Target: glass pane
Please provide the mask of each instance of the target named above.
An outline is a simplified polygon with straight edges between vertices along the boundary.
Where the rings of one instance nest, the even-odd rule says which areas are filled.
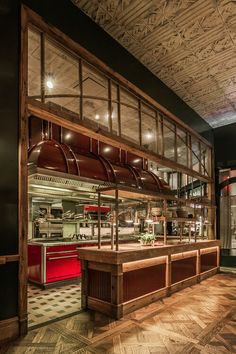
[[[175,140],[174,125],[171,123],[165,120],[164,121],[163,127],[164,145],[164,156],[168,158],[169,159],[174,160],[175,158],[175,149],[174,151],[175,145]]]
[[[177,140],[176,138],[177,144],[177,162],[185,166],[187,166],[187,154],[186,137],[186,132],[183,131],[177,128]]]
[[[40,63],[40,33],[36,32],[29,28],[28,33],[28,95],[30,96],[34,96],[34,98],[39,99],[41,98],[41,87],[40,68],[41,64]]]
[[[208,154],[207,147],[203,144],[201,142],[201,171],[203,175],[208,175],[207,171],[208,167],[207,161],[208,162],[207,156]]]
[[[137,144],[139,144],[139,119],[138,104],[138,100],[132,95],[128,92],[122,89],[121,90],[120,94],[121,98],[121,102],[132,105],[134,108],[121,104],[121,136],[128,140]]]
[[[86,63],[83,62],[83,66],[82,70],[83,74],[83,96],[89,96],[103,98],[108,99],[108,79],[95,69],[91,66]]]
[[[112,103],[111,108],[112,128],[112,133],[116,135],[119,135],[118,120],[118,104],[113,102]]]
[[[206,163],[206,170],[208,174],[209,177],[210,175],[210,178],[212,174],[211,171],[211,162],[210,164],[211,158],[211,149],[207,147],[206,150],[205,165]]]
[[[164,155],[163,146],[163,139],[161,125],[162,127],[162,117],[158,112],[157,123],[158,123],[157,126],[157,151],[159,155]]]
[[[118,103],[113,101],[118,101],[118,88],[116,84],[112,83],[111,88],[111,97],[112,101],[111,105],[111,109],[112,127],[112,133],[116,135],[119,135],[118,120]]]
[[[84,98],[83,101],[83,120],[88,121],[98,128],[108,131],[109,124],[108,109],[108,102],[103,100],[98,99],[94,99]]]
[[[72,112],[79,113],[80,106],[79,93],[80,95],[79,82],[79,66],[78,61],[63,49],[54,43],[47,39],[45,42],[45,102],[51,105],[55,106],[60,106]]]
[[[138,99],[132,94],[126,90],[125,91],[122,87],[120,90],[120,102],[131,106],[135,108],[138,108]]]
[[[155,118],[155,112],[149,111],[149,107],[145,106],[147,105],[142,104],[142,111],[141,115],[142,127],[142,146],[154,152],[157,152],[157,122]],[[148,112],[146,113],[143,112]],[[148,114],[151,113],[150,115]]]
[[[156,118],[156,111],[152,108],[146,104],[145,104],[142,102],[141,108],[142,112],[143,112],[152,117],[152,118]]]
[[[200,156],[199,141],[192,137],[192,164],[193,170],[199,172],[200,163]]]

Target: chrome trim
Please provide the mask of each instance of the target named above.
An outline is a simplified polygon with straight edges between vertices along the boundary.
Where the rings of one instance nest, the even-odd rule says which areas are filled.
[[[59,254],[64,253],[68,253],[77,252],[75,248],[74,250],[70,250],[60,251],[47,252],[46,255]]]
[[[47,259],[48,261],[62,259],[74,258],[78,258],[78,255],[71,255],[69,256],[56,257],[52,257]]]
[[[46,246],[43,245],[42,247],[41,256],[41,265],[42,269],[41,270],[41,283],[44,284],[46,283]]]

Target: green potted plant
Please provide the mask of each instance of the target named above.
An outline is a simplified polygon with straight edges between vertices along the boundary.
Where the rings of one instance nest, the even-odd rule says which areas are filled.
[[[141,234],[138,239],[141,244],[141,245],[148,246],[153,246],[156,239],[155,235],[150,233],[143,233],[145,234]]]

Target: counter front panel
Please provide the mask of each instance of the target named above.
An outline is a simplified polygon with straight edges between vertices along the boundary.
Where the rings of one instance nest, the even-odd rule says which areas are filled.
[[[219,270],[219,241],[215,240],[177,245],[165,245],[162,247],[142,247],[136,244],[126,246],[121,244],[119,251],[109,250],[108,246],[101,249],[93,248],[81,249],[80,254],[82,265],[82,307],[86,309],[89,308],[119,319],[126,314],[166,296],[170,296],[172,293],[197,283],[209,276],[216,274]]]

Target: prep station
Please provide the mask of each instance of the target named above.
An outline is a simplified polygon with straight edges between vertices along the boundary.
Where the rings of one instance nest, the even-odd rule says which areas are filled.
[[[54,139],[59,136],[67,136],[72,133],[54,124],[44,122],[40,126],[48,128],[52,139],[37,140],[29,150],[28,170],[29,176],[29,208],[28,277],[29,282],[46,289],[82,281],[82,307],[99,311],[118,319],[132,311],[214,274],[219,270],[219,241],[215,240],[214,232],[215,224],[215,210],[212,184],[197,180],[131,153],[76,133],[70,145]],[[31,118],[31,131],[37,130],[39,119]],[[87,151],[82,150],[87,145]]]

